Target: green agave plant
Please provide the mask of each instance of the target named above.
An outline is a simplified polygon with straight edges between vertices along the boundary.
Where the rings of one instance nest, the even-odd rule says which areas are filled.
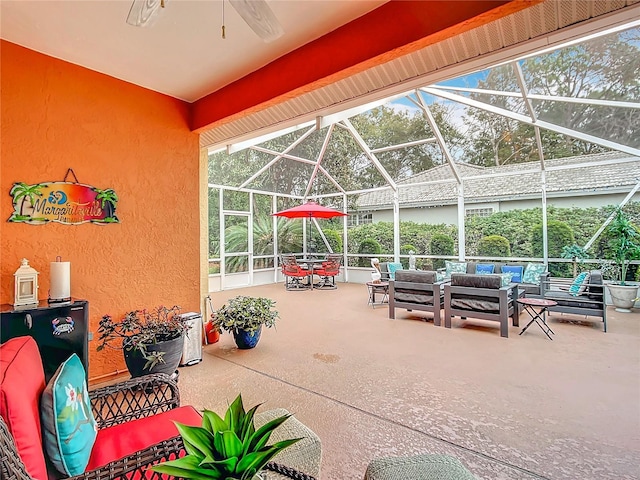
[[[267,445],[268,440],[275,429],[289,418],[290,414],[275,418],[256,430],[254,424],[254,416],[259,404],[245,412],[240,394],[226,411],[224,420],[214,412],[204,409],[202,427],[194,427],[175,422],[188,454],[180,459],[165,462],[151,467],[153,471],[187,479],[251,480],[277,453],[300,440],[301,438],[286,440]]]

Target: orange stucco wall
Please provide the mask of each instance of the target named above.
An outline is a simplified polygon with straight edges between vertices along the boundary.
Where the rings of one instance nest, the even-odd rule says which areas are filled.
[[[118,317],[127,311],[138,308],[178,304],[186,311],[200,311],[199,270],[200,215],[198,202],[199,174],[198,135],[189,131],[187,103],[3,41],[1,47],[1,144],[0,195],[1,277],[0,302],[13,302],[13,274],[25,256],[40,273],[40,299],[48,298],[50,264],[58,255],[71,262],[72,296],[89,300],[90,330],[96,332],[99,317],[107,313]],[[43,181],[61,181],[68,168],[73,168],[80,182],[102,188],[113,188],[119,197],[116,213],[122,223],[105,226],[86,224],[72,226],[53,223],[39,226],[6,222],[12,210],[10,190],[14,182],[37,183]],[[96,352],[94,341],[89,343],[90,359],[89,375],[93,378],[125,368],[120,351]]]

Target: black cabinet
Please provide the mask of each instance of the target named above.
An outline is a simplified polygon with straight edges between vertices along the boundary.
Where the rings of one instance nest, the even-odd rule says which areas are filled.
[[[84,300],[74,300],[70,302],[51,304],[44,301],[33,307],[15,307],[11,305],[2,305],[0,315],[0,342],[4,342],[12,338],[20,336],[30,336],[34,338],[39,348],[46,379],[48,381],[61,363],[68,359],[72,353],[76,353],[82,362],[88,378],[88,302]]]

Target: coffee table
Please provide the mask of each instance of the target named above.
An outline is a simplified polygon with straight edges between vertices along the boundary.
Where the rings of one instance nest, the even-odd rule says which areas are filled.
[[[549,307],[557,305],[556,301],[546,299],[530,298],[517,298],[517,303],[523,306],[524,310],[530,315],[531,319],[530,321],[518,335],[522,335],[533,322],[537,323],[538,325],[551,341],[553,340],[549,333],[555,334],[546,322],[546,313]],[[539,310],[534,309],[539,306]]]

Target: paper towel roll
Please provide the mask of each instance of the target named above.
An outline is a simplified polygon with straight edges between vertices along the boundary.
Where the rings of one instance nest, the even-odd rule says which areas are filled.
[[[51,262],[50,292],[49,299],[56,300],[67,299],[71,297],[70,290],[70,262]]]

